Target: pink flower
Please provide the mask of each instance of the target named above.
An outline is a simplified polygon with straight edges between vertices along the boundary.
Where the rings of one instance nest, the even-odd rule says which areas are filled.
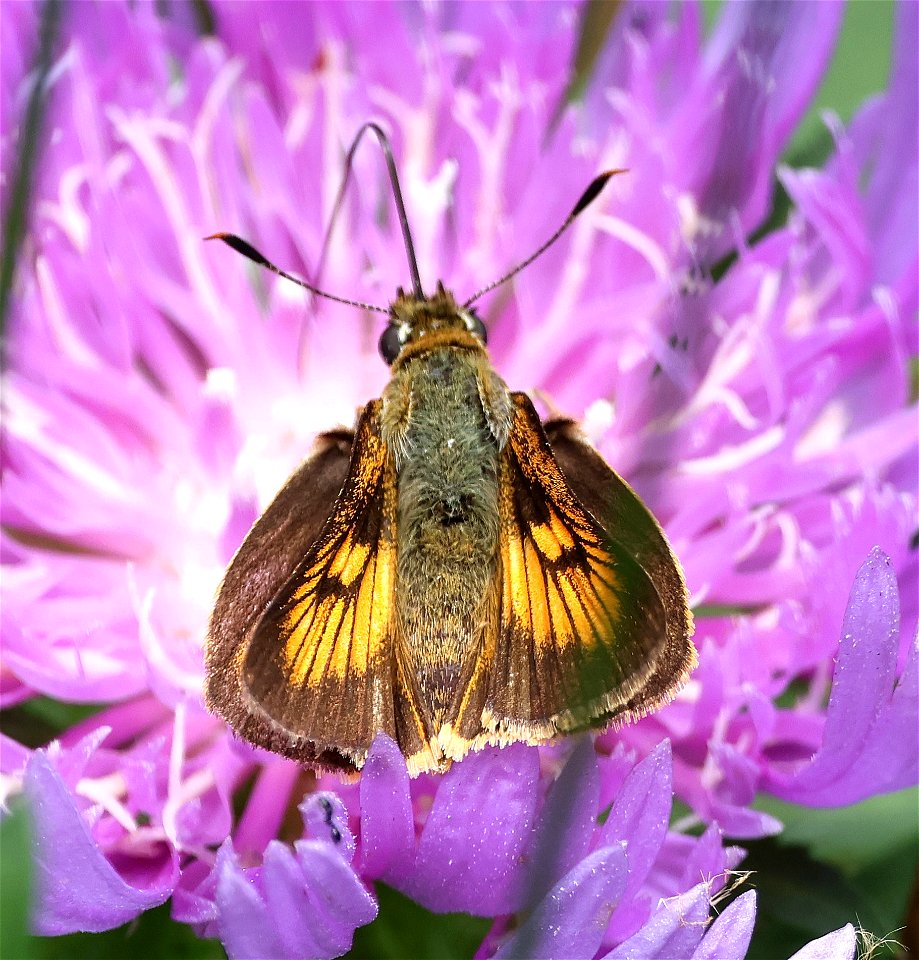
[[[727,5],[715,34],[703,45],[697,7],[634,3],[617,17],[582,103],[562,108],[580,17],[576,5],[372,5],[214,4],[215,35],[197,37],[188,7],[170,22],[149,7],[113,3],[65,10],[44,104],[44,138],[33,180],[30,229],[16,264],[4,380],[2,706],[41,696],[107,706],[37,750],[6,737],[0,762],[4,798],[26,792],[36,821],[37,929],[47,934],[111,928],[172,897],[172,917],[222,940],[230,956],[337,956],[376,912],[372,883],[381,879],[429,908],[495,918],[479,956],[744,956],[756,909],[746,893],[706,930],[710,901],[744,853],[721,838],[758,838],[782,826],[750,805],[758,790],[812,805],[842,803],[916,783],[916,432],[906,362],[917,354],[916,6],[900,7],[891,86],[844,129],[834,122],[835,154],[824,170],[778,170],[795,207],[788,222],[753,245],[746,239],[767,214],[775,165],[828,60],[840,17],[837,4]],[[471,755],[442,778],[409,779],[394,743],[378,739],[359,784],[301,777],[297,766],[244,745],[201,706],[202,642],[216,586],[240,539],[321,430],[344,423],[385,384],[374,317],[304,296],[200,238],[222,228],[243,233],[283,267],[314,275],[350,135],[371,116],[392,130],[423,275],[470,295],[549,236],[598,168],[630,168],[544,259],[481,303],[496,366],[513,388],[540,389],[576,417],[661,520],[683,563],[696,607],[700,667],[677,702],[632,727],[539,750],[518,746]],[[343,216],[331,238],[321,284],[330,291],[384,305],[406,274],[379,157],[362,148]],[[3,210],[20,139],[39,7],[3,4]],[[809,955],[852,956],[854,934],[846,927]],[[674,795],[691,806],[701,837],[669,819]],[[281,829],[290,806],[301,807],[293,836]],[[775,702],[794,682],[803,692],[790,707]]]

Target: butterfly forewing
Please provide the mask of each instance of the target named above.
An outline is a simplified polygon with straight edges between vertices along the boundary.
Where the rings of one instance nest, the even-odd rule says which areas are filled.
[[[666,644],[645,684],[634,694],[623,713],[633,716],[645,715],[670,700],[696,665],[697,659],[695,648],[690,639],[693,627],[687,592],[680,564],[657,521],[631,487],[611,469],[599,454],[585,441],[576,424],[570,420],[556,420],[545,423],[545,432],[555,458],[573,492],[584,506],[625,548],[652,581],[663,605],[666,617]]]
[[[339,430],[320,435],[312,454],[291,477],[253,527],[230,564],[223,580],[209,625],[205,697],[210,708],[221,715],[245,738],[269,749],[275,749],[276,733],[260,714],[253,714],[247,694],[241,684],[241,667],[247,648],[247,642],[266,607],[284,585],[318,538],[347,477],[353,441],[352,431]]]
[[[600,725],[630,707],[653,673],[667,646],[667,613],[652,579],[618,538],[614,520],[604,527],[585,509],[556,462],[533,406],[525,394],[514,394],[514,422],[502,462],[501,503],[500,584],[496,614],[485,618],[488,623],[470,685],[459,704],[446,747],[449,755],[489,742],[508,742],[519,739],[542,742],[561,732]]]
[[[268,735],[262,745],[302,760],[345,770],[359,770],[377,731],[398,739],[405,749],[425,756],[427,738],[421,716],[403,682],[397,659],[395,603],[395,480],[392,462],[379,436],[379,400],[365,407],[356,429],[349,472],[321,533],[268,605],[250,633],[239,667],[239,682],[251,711],[262,719]]]

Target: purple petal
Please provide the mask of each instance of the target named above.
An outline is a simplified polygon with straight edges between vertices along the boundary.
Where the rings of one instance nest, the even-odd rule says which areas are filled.
[[[863,765],[863,771],[873,771],[874,787],[868,792],[863,781],[855,777],[845,779],[846,800],[839,802],[851,803],[877,793],[898,790],[913,786],[919,781],[919,733],[916,726],[916,719],[919,714],[919,636],[910,647],[904,669],[890,701],[883,709],[867,740],[859,762]],[[891,744],[896,744],[899,749],[891,750]],[[843,789],[842,782],[836,785]]]
[[[722,888],[725,882],[727,870],[732,869],[746,856],[746,851],[741,848],[733,846],[725,848],[722,843],[722,833],[717,824],[710,824],[701,837],[695,838],[689,855],[684,858],[680,888],[688,888],[700,882],[709,883],[711,892],[716,892]]]
[[[640,763],[634,768],[624,782],[606,822],[600,830],[597,845],[604,846],[618,840],[625,845],[629,869],[627,889],[613,919],[610,931],[613,942],[620,941],[633,934],[647,920],[651,910],[651,899],[640,893],[642,886],[659,854],[666,835],[672,803],[672,760],[669,740],[664,740]]]
[[[717,820],[723,832],[738,839],[753,838],[778,834],[782,828],[780,821],[770,815],[751,808],[761,773],[759,763],[732,744],[713,742],[710,747],[710,756],[713,762],[713,774],[716,769],[720,777],[710,790],[710,816]]]
[[[303,873],[291,849],[279,841],[270,841],[266,848],[258,884],[265,906],[265,915],[263,923],[273,931],[281,947],[278,956],[285,958],[331,956],[336,954],[330,948],[323,949],[320,945],[325,939],[312,914],[305,892]]]
[[[200,860],[194,860],[184,869],[173,893],[171,905],[171,916],[175,921],[197,925],[199,929],[209,927],[217,918],[216,895],[217,877],[218,873],[216,865],[212,868]],[[203,935],[219,936],[215,929],[213,933]],[[221,860],[221,854],[218,850],[218,864]]]
[[[541,812],[524,859],[529,868],[522,880],[524,905],[531,905],[544,896],[555,882],[579,862],[588,851],[593,834],[598,811],[599,789],[599,776],[593,740],[589,735],[583,735],[577,742],[558,778],[552,786]]]
[[[376,917],[378,909],[375,901],[351,868],[332,846],[326,842],[301,840],[295,843],[296,854],[306,886],[314,935],[321,933],[321,946],[328,948],[328,956],[338,956],[351,948],[355,928],[369,923]],[[280,922],[284,916],[278,912],[275,922]]]
[[[773,162],[814,91],[833,48],[843,9],[839,3],[799,4],[777,8],[762,2],[726,6],[707,52],[708,59],[723,61],[714,82],[703,89],[708,98],[697,114],[704,117],[717,102],[720,114],[713,139],[711,119],[703,127],[709,142],[700,144],[700,158],[711,158],[707,183],[702,185],[698,202],[701,214],[725,226],[732,211],[736,210],[746,231],[759,222],[767,209]],[[723,233],[718,248],[723,250],[731,241]],[[715,248],[703,252],[710,256]]]
[[[597,842],[597,846],[607,846],[618,840],[625,844],[629,868],[628,884],[623,900],[634,897],[654,863],[666,835],[672,804],[672,761],[670,741],[664,740],[634,768],[622,786],[608,818],[601,830]]]
[[[889,90],[882,103],[870,103],[862,109],[853,124],[852,139],[861,145],[863,156],[862,166],[869,172],[870,178],[865,205],[875,263],[875,282],[894,283],[908,271],[915,269],[917,239],[914,213],[919,195],[919,168],[916,139],[913,135],[919,122],[916,92],[919,81],[919,64],[915,53],[919,44],[919,7],[914,3],[901,3],[897,6]],[[869,125],[864,123],[866,113],[870,113],[874,122]]]
[[[361,830],[360,839],[361,873],[370,879],[397,874],[408,870],[412,861],[415,839],[414,822],[409,791],[409,779],[404,759],[394,741],[382,734],[375,739],[362,772],[360,787]]]
[[[418,845],[414,869],[406,876],[392,876],[392,884],[429,909],[446,912],[462,911],[485,916],[514,911],[520,898],[517,875],[534,824],[539,776],[539,752],[520,743],[502,749],[491,748],[469,755],[460,763],[454,765],[441,781]]]
[[[0,673],[0,710],[9,709],[21,702],[30,698],[33,694],[32,690],[17,677],[7,669]],[[2,642],[2,634],[0,634],[0,642]]]
[[[717,824],[710,824],[701,837],[697,838],[688,857],[685,859],[682,879],[684,887],[689,887],[703,881],[708,882],[722,875],[726,867],[726,853],[722,843],[722,835]]]
[[[810,763],[783,783],[778,774],[771,777],[776,794],[795,802],[826,805],[847,804],[878,792],[879,786],[889,783],[889,775],[883,765],[867,770],[862,758],[878,737],[888,738],[886,756],[875,758],[893,766],[899,774],[915,770],[917,747],[915,726],[899,742],[888,739],[902,707],[910,708],[915,682],[909,674],[900,685],[904,692],[896,700],[893,692],[899,644],[899,602],[896,579],[886,556],[876,547],[859,570],[850,594],[828,708],[823,743]],[[911,657],[908,664],[912,670],[916,657]]]
[[[854,177],[839,177],[830,172],[808,169],[797,171],[783,167],[780,173],[781,181],[799,212],[819,234],[821,242],[826,245],[842,272],[841,281],[845,295],[845,302],[855,305],[870,283],[874,255],[863,221],[862,203]]]
[[[261,869],[240,869],[229,841],[218,852],[216,901],[218,930],[230,958],[274,958],[337,957],[351,949],[355,927],[371,922],[378,910],[373,899],[333,845],[324,841],[298,841],[293,850],[278,841],[270,841]]]
[[[176,821],[175,843],[181,849],[192,849],[200,845],[216,845],[223,842],[230,833],[232,822],[232,812],[228,799],[223,792],[212,786],[201,796],[188,801],[179,809]]]
[[[10,776],[17,775],[22,775],[32,751],[6,735],[0,732],[0,773]]]
[[[301,768],[297,765],[278,757],[274,762],[266,762],[258,770],[256,779],[243,812],[233,833],[234,848],[243,853],[263,850],[269,841],[277,835],[283,821],[292,790],[301,773]],[[230,743],[230,749],[248,749],[234,739]]]
[[[628,866],[622,845],[615,844],[593,852],[563,878],[533,911],[510,940],[497,951],[495,958],[528,957],[592,957],[600,945],[613,911],[623,895],[628,875]]]
[[[789,960],[854,960],[857,944],[856,932],[850,923],[838,930],[812,941],[792,956]]]
[[[695,949],[702,938],[709,912],[709,886],[703,883],[697,885],[685,893],[662,902],[649,921],[638,931],[605,956],[604,960],[669,960],[676,957],[688,957]]]
[[[283,958],[279,934],[268,921],[266,907],[256,887],[238,866],[231,844],[228,840],[218,851],[216,871],[217,875],[216,901],[218,914],[217,925],[222,942],[230,960],[267,957]]]
[[[741,72],[759,70],[763,72],[757,78],[763,85],[762,95],[766,99],[770,130],[766,141],[772,146],[780,146],[790,135],[823,78],[824,70],[833,50],[844,12],[843,5],[836,0],[805,6],[799,9],[773,8],[762,2],[741,7],[729,5],[723,9],[721,18],[709,42],[707,60],[716,55],[728,60],[736,59]],[[758,63],[742,63],[739,54],[743,43],[750,45],[746,55],[762,58]],[[778,82],[793,76],[793,82]]]
[[[344,804],[339,796],[331,791],[321,791],[308,794],[298,807],[302,815],[307,834],[315,840],[331,844],[338,854],[350,863],[353,857],[355,845],[354,837],[348,825],[348,815]]]
[[[296,857],[289,848],[273,840],[267,847],[261,878],[270,923],[277,929],[285,949],[284,955],[292,957],[305,956],[332,957],[345,953],[350,948],[355,927],[368,922],[376,915],[375,905],[361,883],[328,845],[321,842],[297,842]]]
[[[744,960],[752,936],[756,912],[756,891],[749,890],[730,903],[715,920],[692,955],[691,960]]]
[[[34,922],[37,931],[44,935],[56,935],[78,931],[98,932],[122,925],[146,910],[164,902],[171,894],[178,877],[177,854],[164,844],[159,844],[154,857],[119,856],[120,866],[141,882],[137,884],[127,883],[94,841],[72,795],[43,751],[32,754],[25,773],[25,792],[31,806],[35,841],[38,896]]]

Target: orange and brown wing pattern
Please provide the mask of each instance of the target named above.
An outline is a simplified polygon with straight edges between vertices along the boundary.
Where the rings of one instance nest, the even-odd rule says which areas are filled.
[[[510,440],[502,461],[499,603],[497,615],[483,652],[487,667],[487,690],[480,716],[475,717],[473,703],[455,719],[452,732],[476,746],[483,742],[543,741],[559,733],[604,724],[631,707],[666,643],[665,609],[652,581],[631,554],[582,506],[556,463],[535,410],[525,394],[514,394],[514,417]]]
[[[320,536],[263,613],[253,631],[240,666],[240,681],[253,711],[266,720],[272,742],[260,744],[310,763],[347,770],[360,769],[376,733],[383,731],[400,741],[405,752],[425,753],[428,737],[413,695],[406,689],[399,666],[395,602],[396,553],[395,542],[396,489],[394,467],[379,433],[379,400],[365,407],[356,430],[348,476]]]
[[[644,715],[667,703],[681,687],[697,663],[696,651],[691,639],[693,632],[692,614],[688,606],[688,594],[681,566],[658,522],[631,487],[613,471],[586,440],[574,422],[569,420],[554,420],[543,425],[553,454],[572,490],[590,514],[615,533],[616,541],[625,547],[651,579],[663,604],[667,622],[667,642],[665,651],[656,661],[653,673],[622,712],[626,715]]]
[[[348,476],[354,439],[353,431],[337,430],[319,436],[311,454],[287,482],[251,529],[227,569],[211,616],[205,650],[206,667],[205,698],[209,708],[223,717],[243,738],[266,747],[276,739],[276,733],[264,718],[250,709],[250,698],[241,683],[241,667],[250,638],[264,611],[313,548],[322,531]]]

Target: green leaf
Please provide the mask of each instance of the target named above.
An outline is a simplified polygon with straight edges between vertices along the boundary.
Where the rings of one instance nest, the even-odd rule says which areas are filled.
[[[712,603],[710,604],[700,604],[692,608],[694,619],[718,619],[751,615],[767,608],[762,604],[726,604]]]
[[[597,59],[604,49],[613,24],[622,9],[622,0],[589,0],[581,9],[581,21],[569,85],[564,98],[566,102],[576,101],[582,98],[589,84]]]
[[[102,704],[79,704],[67,703],[40,695],[0,712],[0,727],[3,733],[20,743],[31,748],[43,746],[66,730],[103,709]]]
[[[32,953],[28,955],[29,960],[71,960],[78,957],[91,957],[95,960],[158,960],[165,957],[171,960],[220,960],[226,956],[218,941],[199,939],[190,927],[171,920],[168,903],[143,914],[134,921],[119,928],[101,933],[79,933],[59,937],[33,938]]]
[[[756,871],[750,882],[759,892],[757,924],[749,955],[750,960],[789,956],[807,942],[850,922],[881,938],[895,936],[906,916],[919,852],[916,824],[919,790],[914,789],[873,797],[861,803],[837,808],[809,808],[760,795],[755,806],[784,822],[785,830],[779,837],[744,844],[750,852],[741,868]],[[875,958],[893,957],[890,947],[879,948]]]
[[[31,840],[29,816],[24,802],[15,802],[9,815],[0,821],[0,957],[27,960],[37,955],[31,950],[31,938],[29,928],[31,878]]]
[[[919,807],[919,789],[912,788],[869,798],[857,804],[832,808],[815,808],[792,804],[764,794],[757,798],[755,808],[766,812],[782,821],[785,828],[780,838],[783,843],[805,845],[814,856],[836,866],[850,876],[874,865],[899,850],[906,848],[919,852],[916,824]]]
[[[376,890],[380,908],[378,917],[374,922],[357,930],[352,949],[346,956],[353,959],[400,960],[407,958],[435,958],[439,960],[463,960],[472,956],[491,926],[491,919],[474,917],[464,914],[434,914],[382,883],[377,883]]]

